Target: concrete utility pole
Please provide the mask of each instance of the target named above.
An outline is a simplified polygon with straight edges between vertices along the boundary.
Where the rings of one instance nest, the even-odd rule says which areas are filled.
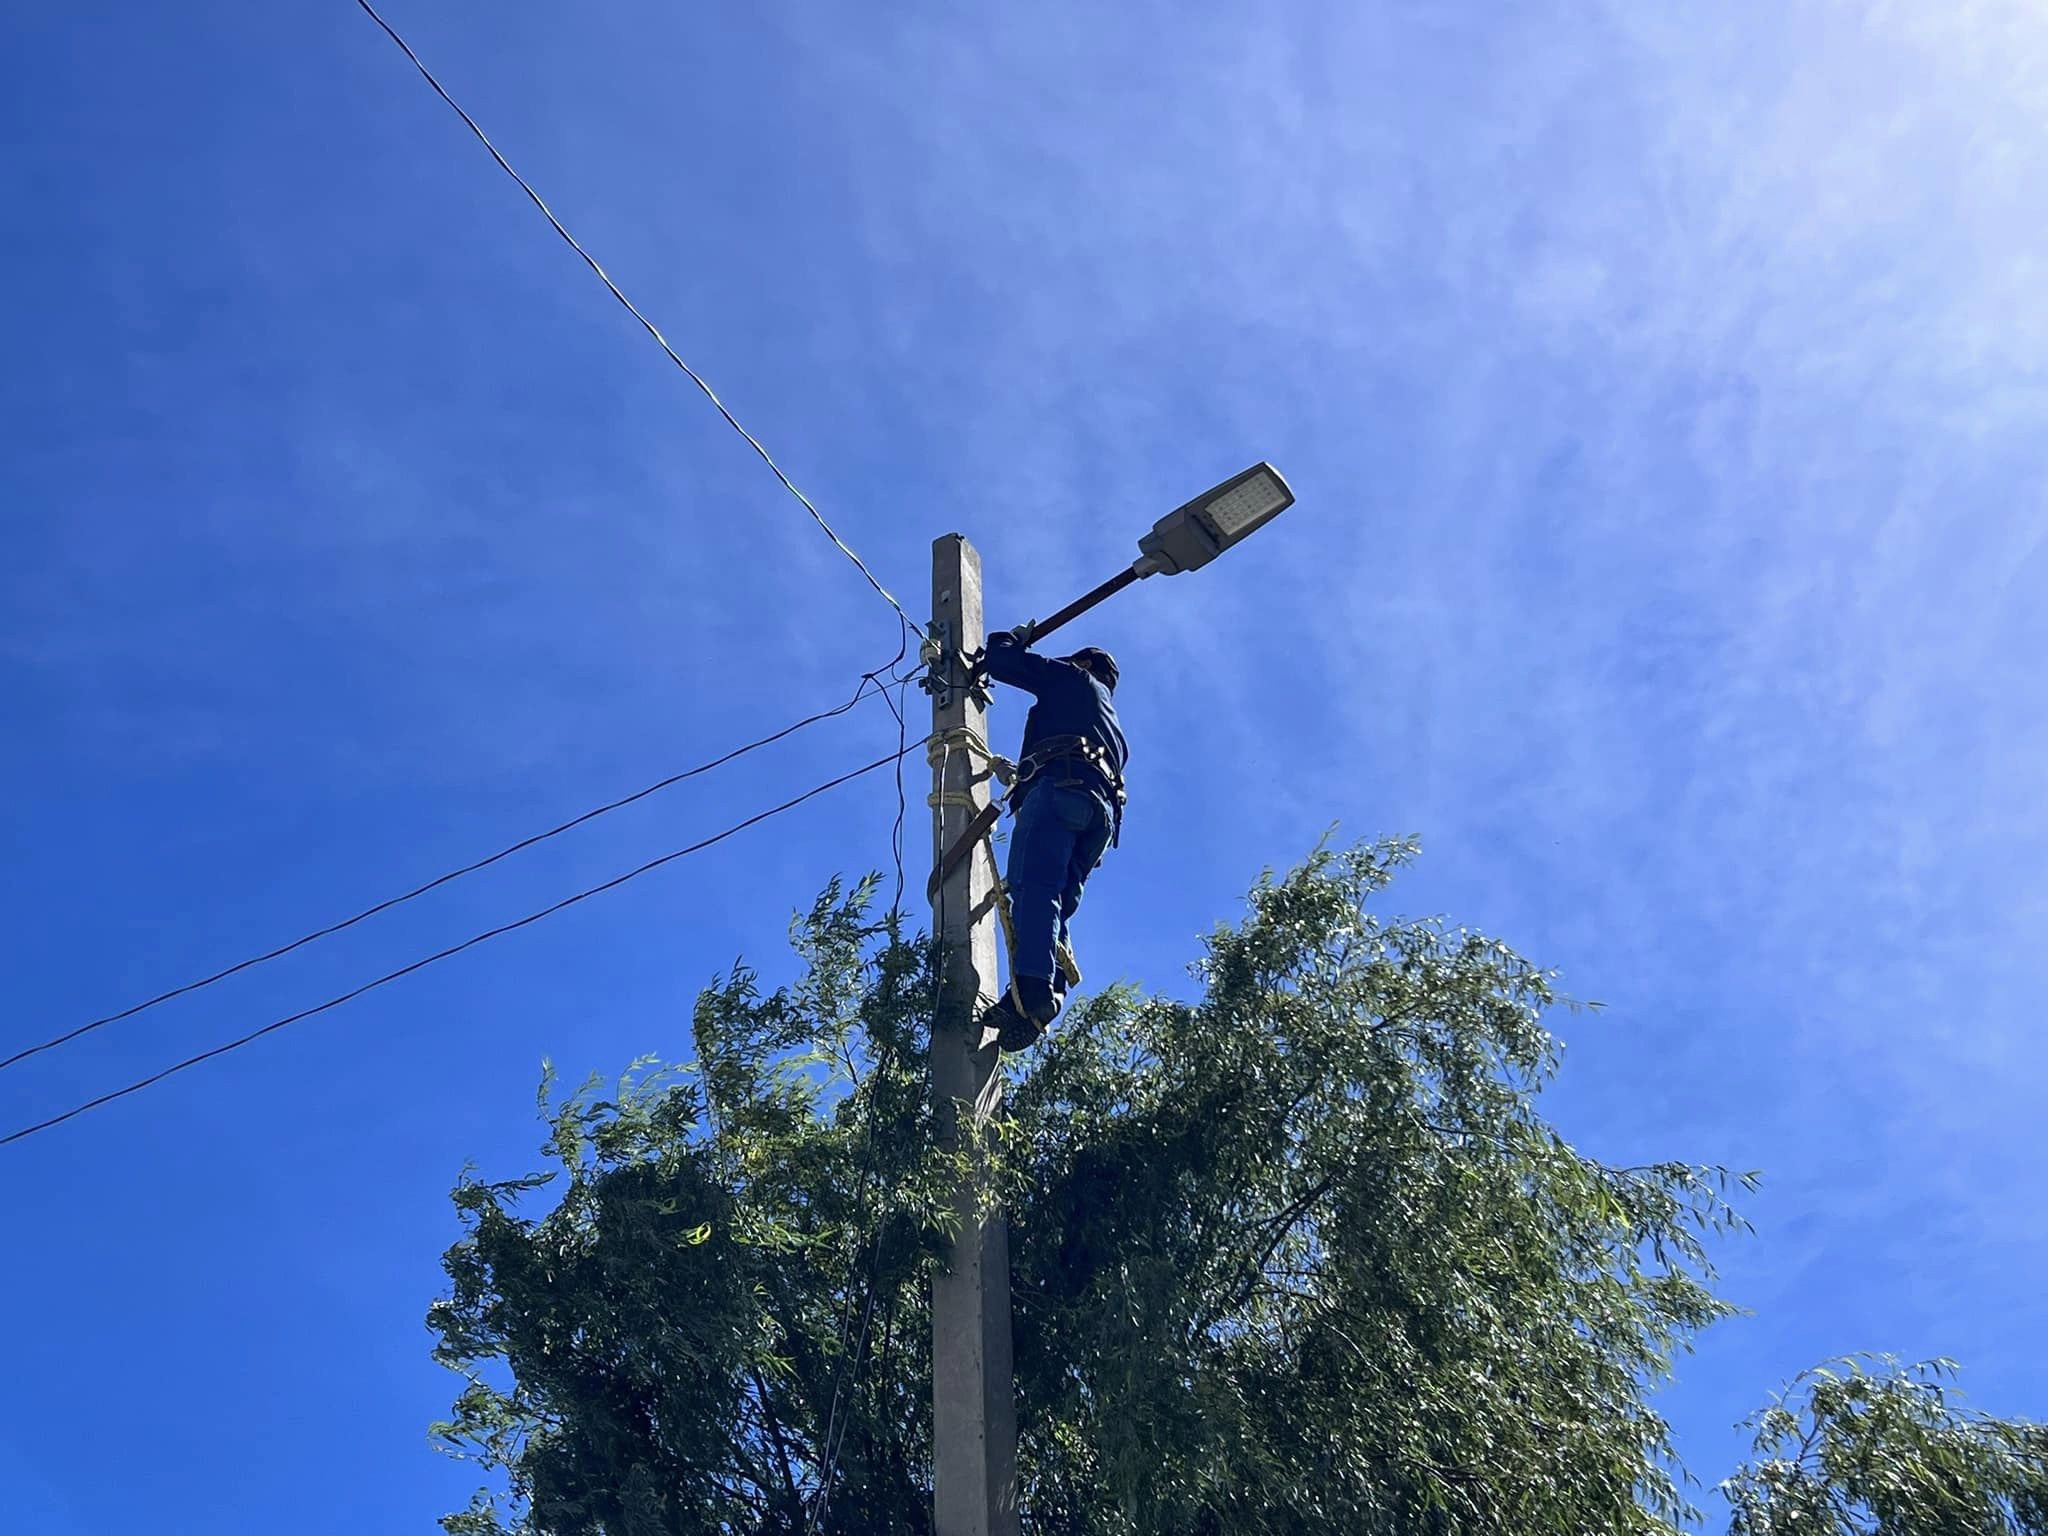
[[[936,1536],[1018,1536],[1016,1429],[1007,1226],[1001,1211],[977,1220],[979,1180],[971,1177],[955,1195],[960,1229],[948,1267],[933,1280],[934,1511]],[[933,904],[945,957],[940,1003],[931,1034],[930,1071],[940,1137],[956,1143],[961,1105],[979,1121],[1000,1112],[1001,1082],[993,1033],[984,1045],[979,1017],[984,1002],[999,996],[994,887],[985,858],[968,857],[942,882]],[[979,555],[962,536],[950,533],[933,544],[933,636],[948,657],[934,666],[932,755],[939,806],[934,862],[989,802],[985,706],[975,697],[960,656],[982,649],[985,632]]]

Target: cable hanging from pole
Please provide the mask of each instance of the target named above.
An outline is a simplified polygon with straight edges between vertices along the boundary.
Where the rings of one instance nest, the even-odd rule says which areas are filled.
[[[834,546],[855,566],[873,589],[894,609],[901,624],[923,637],[924,630],[880,582],[858,554],[834,530],[810,498],[786,474],[759,439],[742,424],[701,374],[691,367],[561,221],[533,187],[506,159],[471,115],[450,94],[402,35],[366,0],[356,0],[361,10],[391,39],[445,104],[452,109],[505,173],[513,180],[558,234],[661,349],[713,405],[729,426],[745,440],[790,495],[802,506]]]

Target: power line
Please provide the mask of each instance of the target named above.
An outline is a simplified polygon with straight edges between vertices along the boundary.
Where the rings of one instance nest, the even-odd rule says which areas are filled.
[[[669,776],[628,795],[593,808],[547,830],[522,839],[490,855],[440,875],[420,885],[278,947],[162,993],[117,1012],[82,1024],[53,1038],[22,1049],[0,1061],[0,1070],[176,999],[191,994],[341,932],[532,847],[690,779],[709,772],[815,724],[846,714],[866,696],[871,686],[896,710],[887,686],[876,683],[885,672],[892,676],[905,651],[901,644],[897,655],[888,666],[865,674],[853,696],[843,704],[813,714],[707,762]]]
[[[488,930],[376,978],[317,1005],[283,1017],[238,1038],[185,1059],[126,1086],[101,1095],[59,1114],[0,1137],[2,1147],[52,1128],[102,1106],[148,1088],[184,1070],[239,1049],[291,1025],[343,1005],[371,991],[503,935],[525,928],[686,856],[699,852],[844,784],[900,761],[901,753],[889,753],[857,769],[841,775],[698,842],[669,853],[523,917]]]
[[[853,563],[874,590],[897,611],[900,622],[921,635],[925,632],[869,569],[858,554],[838,536],[809,497],[797,487],[760,442],[732,413],[702,376],[688,364],[572,234],[521,174],[514,168],[465,109],[447,91],[403,37],[365,0],[356,2],[413,64],[430,87],[460,118],[498,164],[625,309],[634,317],[676,366],[684,372],[731,426],[752,448],[790,494],[801,504],[833,544]]]

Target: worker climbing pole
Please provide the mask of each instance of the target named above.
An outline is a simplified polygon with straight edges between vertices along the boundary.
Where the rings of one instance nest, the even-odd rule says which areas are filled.
[[[989,678],[1033,695],[1008,802],[1015,818],[1007,869],[1010,986],[982,1018],[983,1027],[996,1029],[1001,1049],[1012,1053],[1030,1047],[1059,1013],[1070,981],[1077,981],[1069,929],[1088,879],[1119,835],[1124,799],[1124,770],[1130,757],[1113,700],[1120,670],[1108,652],[1091,646],[1059,659],[1032,653],[1030,625],[990,637],[983,666]]]
[[[943,881],[977,852],[986,856],[1009,964],[1008,987],[980,1019],[983,1029],[997,1031],[1001,1050],[1017,1053],[1035,1043],[1082,977],[1071,946],[1070,925],[1090,875],[1119,838],[1125,795],[1123,773],[1129,754],[1113,703],[1120,669],[1108,652],[1092,646],[1060,659],[1032,654],[1030,624],[991,637],[987,650],[967,665],[970,678],[1010,684],[1034,695],[1016,762],[993,753],[978,739],[955,742],[960,750],[981,755],[988,775],[1008,787],[1007,797],[983,807],[942,856],[928,891],[935,899]],[[1015,818],[1006,881],[994,852],[994,830],[1006,805]]]

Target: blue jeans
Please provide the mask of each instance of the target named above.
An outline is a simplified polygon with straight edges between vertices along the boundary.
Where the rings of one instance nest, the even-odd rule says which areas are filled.
[[[1058,992],[1066,986],[1057,965],[1056,944],[1065,939],[1088,877],[1099,864],[1112,836],[1112,812],[1102,797],[1086,788],[1042,781],[1031,787],[1018,809],[1009,851],[1006,879],[1013,908],[1016,952],[1012,958],[1012,975],[1048,980]]]

